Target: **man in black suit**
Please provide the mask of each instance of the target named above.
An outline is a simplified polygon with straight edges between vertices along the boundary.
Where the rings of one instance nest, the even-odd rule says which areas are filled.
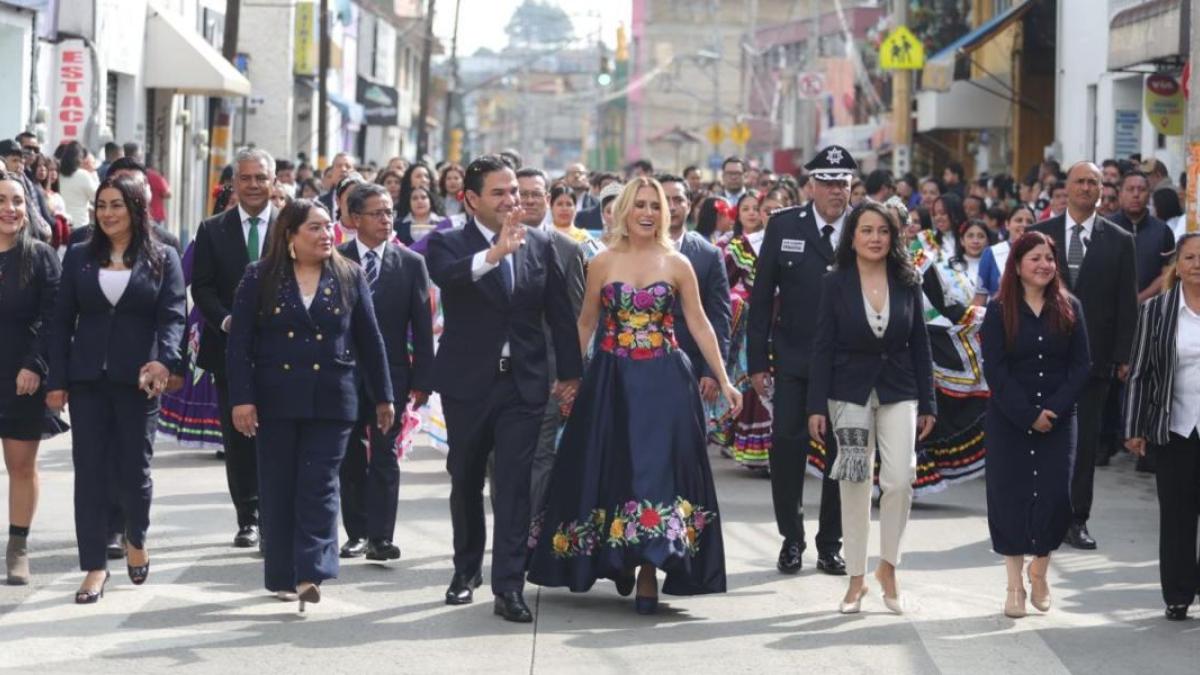
[[[353,156],[345,152],[338,152],[333,158],[324,177],[329,188],[327,192],[319,196],[318,200],[326,209],[335,223],[340,220],[339,206],[336,193],[338,187],[346,177],[354,171],[355,166]]]
[[[721,251],[702,236],[686,229],[685,223],[690,204],[686,182],[680,177],[672,175],[660,175],[658,179],[667,198],[670,217],[669,235],[676,247],[691,263],[697,278],[703,307],[717,337],[723,361],[728,359],[732,317],[729,283]],[[688,356],[698,381],[702,398],[709,403],[716,401],[721,392],[718,382],[709,368],[687,326],[678,302],[674,308],[676,338],[680,347]]]
[[[258,148],[239,151],[235,159],[234,188],[239,200],[238,207],[204,220],[196,231],[192,279],[192,298],[205,320],[197,362],[199,366],[214,375],[220,409],[227,480],[232,500],[237,513],[238,530],[234,540],[234,547],[247,548],[259,545],[258,473],[254,439],[237,432],[232,421],[226,370],[226,337],[229,331],[234,294],[249,263],[258,260],[264,252],[270,227],[276,215],[270,204],[270,191],[274,176],[274,159],[265,151]]]
[[[598,198],[591,193],[589,177],[586,166],[581,163],[575,163],[567,166],[563,181],[575,194],[577,212],[587,211],[598,205]]]
[[[1095,213],[1101,187],[1101,170],[1092,162],[1080,162],[1071,167],[1066,182],[1068,204],[1063,214],[1033,226],[1033,230],[1052,236],[1056,244],[1061,277],[1082,303],[1092,361],[1091,375],[1078,404],[1077,436],[1071,490],[1074,518],[1065,540],[1074,547],[1089,550],[1097,547],[1087,528],[1093,497],[1094,473],[1105,402],[1114,375],[1123,382],[1128,375],[1131,352],[1138,319],[1136,259],[1134,239],[1131,234]]]
[[[585,266],[583,250],[573,239],[557,231],[552,223],[545,227],[550,207],[548,180],[540,169],[525,167],[517,171],[517,176],[522,213],[522,223],[529,228],[542,228],[550,237],[564,279],[574,318],[578,320],[585,289]],[[532,463],[530,507],[535,516],[541,507],[555,459],[558,432],[564,420],[561,400],[551,395],[547,402]],[[553,379],[556,372],[554,353],[551,349],[547,354],[549,370]],[[547,343],[552,342],[553,336],[548,324],[543,325]],[[553,382],[547,381],[547,390],[551,388]]]
[[[857,166],[847,149],[834,145],[821,150],[806,166],[812,179],[813,198],[809,205],[780,210],[770,217],[758,259],[748,322],[748,369],[757,394],[774,403],[773,433],[770,463],[773,502],[778,529],[784,540],[776,566],[781,573],[794,574],[802,568],[802,554],[806,547],[803,517],[803,488],[810,442],[805,420],[811,352],[816,330],[818,292],[823,276],[833,268],[834,252],[841,235],[848,208],[850,184]],[[816,544],[818,551],[817,568],[831,575],[845,575],[845,563],[841,556],[841,521],[838,483],[827,476],[836,451],[835,438],[827,434],[827,466],[823,482]]]
[[[434,387],[442,396],[448,435],[455,574],[446,593],[447,605],[471,603],[473,589],[480,585],[486,534],[482,492],[488,456],[495,451],[495,509],[491,585],[495,596],[494,612],[509,621],[528,622],[533,620],[522,594],[529,528],[531,463],[548,394],[571,403],[583,368],[575,322],[554,248],[547,233],[521,225],[516,174],[497,156],[476,158],[465,170],[464,197],[472,215],[463,228],[431,233],[427,259],[431,277],[441,290],[446,323],[435,362]],[[551,393],[546,390],[549,378],[543,320],[552,327],[558,382]]]
[[[345,217],[353,220],[358,237],[338,248],[341,254],[363,266],[371,290],[375,312],[384,342],[395,401],[409,400],[417,409],[427,402],[431,386],[433,358],[432,314],[428,277],[423,257],[392,242],[392,201],[386,189],[377,184],[362,184],[350,192]],[[393,542],[397,512],[400,471],[395,444],[404,424],[394,424],[388,433],[380,433],[375,418],[375,403],[360,376],[360,417],[351,434],[340,471],[342,517],[348,540],[341,549],[341,558],[354,558],[365,553],[368,560],[380,561],[398,559],[401,551]],[[408,351],[410,329],[413,346],[411,362]]]

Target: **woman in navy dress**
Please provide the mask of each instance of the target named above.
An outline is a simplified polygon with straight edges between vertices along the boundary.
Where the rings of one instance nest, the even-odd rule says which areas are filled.
[[[1028,232],[1014,244],[1005,266],[998,297],[989,302],[982,329],[984,371],[992,392],[984,422],[989,450],[986,484],[989,527],[994,550],[1005,557],[1008,581],[1004,614],[1015,619],[1025,615],[1026,590],[1021,575],[1025,555],[1034,556],[1027,569],[1032,604],[1043,613],[1050,608],[1050,591],[1046,578],[1050,553],[1060,546],[1072,519],[1070,481],[1075,439],[1075,405],[1089,374],[1090,358],[1081,304],[1067,292],[1059,274],[1054,241],[1042,233]]]
[[[531,529],[533,552],[529,581],[544,586],[565,586],[578,593],[588,590],[598,578],[614,579],[622,596],[635,590],[633,570],[639,566],[635,607],[639,613],[653,613],[657,607],[656,568],[667,572],[662,592],[681,596],[726,591],[723,547],[715,490],[706,450],[705,414],[690,362],[674,341],[672,306],[681,301],[688,326],[736,417],[743,397],[728,381],[714,332],[703,311],[696,278],[688,259],[677,253],[667,237],[669,218],[662,186],[651,178],[638,178],[627,185],[615,202],[611,247],[594,258],[588,268],[588,285],[578,324],[581,350],[585,353],[595,331],[595,353],[561,438],[546,507]]]
[[[87,575],[75,597],[76,604],[97,602],[108,578],[106,551],[113,503],[119,503],[124,517],[126,557],[129,577],[136,586],[145,582],[150,571],[146,544],[152,489],[150,465],[161,397],[171,373],[178,369],[184,322],[185,289],[177,250],[156,242],[148,219],[143,185],[128,176],[106,179],[95,194],[95,227],[88,241],[70,246],[65,256],[50,335],[47,405],[56,412],[69,402],[72,426],[72,454],[75,472],[75,523],[80,565]]]
[[[27,212],[28,204],[22,183],[16,175],[0,172],[0,346],[0,431],[9,490],[9,535],[6,553],[7,584],[26,585],[30,578],[27,548],[27,539],[38,498],[37,452],[41,440],[64,430],[66,426],[46,409],[43,383],[48,369],[45,354],[45,337],[49,327],[61,271],[58,257],[51,247],[34,238]]]
[[[320,582],[338,576],[339,469],[358,410],[356,377],[362,377],[372,392],[379,428],[386,433],[394,421],[393,395],[383,343],[363,270],[335,251],[333,226],[327,211],[317,202],[299,198],[282,210],[270,232],[264,257],[249,266],[236,292],[226,357],[234,426],[239,432],[256,438],[265,565],[265,586],[283,601],[299,597],[301,612],[307,603],[320,602]]]

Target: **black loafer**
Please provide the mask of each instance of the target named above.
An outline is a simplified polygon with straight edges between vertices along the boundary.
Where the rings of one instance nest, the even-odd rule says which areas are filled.
[[[369,540],[367,545],[365,557],[369,560],[377,561],[398,560],[401,556],[400,548],[388,540]]]
[[[240,527],[233,541],[233,546],[237,548],[251,548],[256,547],[259,543],[260,537],[257,525],[246,525]]]
[[[463,605],[473,603],[473,590],[479,587],[482,583],[482,578],[481,573],[477,573],[472,577],[464,575],[455,574],[445,594],[445,603],[448,605]]]
[[[802,569],[802,560],[803,546],[798,542],[785,540],[779,554],[777,565],[777,569],[784,574],[796,574]]]
[[[340,557],[344,559],[362,557],[367,550],[367,540],[359,538],[349,538],[340,550]]]
[[[496,595],[494,602],[494,613],[507,621],[521,623],[531,623],[533,619],[532,614],[525,602],[522,593],[518,591],[511,591]]]
[[[820,554],[817,561],[817,569],[829,575],[840,576],[846,575],[846,565],[844,560],[841,555],[836,553]]]
[[[1090,535],[1087,529],[1086,525],[1072,525],[1067,532],[1066,540],[1068,544],[1077,549],[1084,550],[1095,550],[1097,547],[1097,543]]]
[[[1186,605],[1167,605],[1165,612],[1165,616],[1168,621],[1183,621],[1188,619],[1188,611],[1189,607]]]
[[[106,558],[110,560],[119,560],[123,558],[125,553],[125,544],[123,535],[119,532],[111,535],[106,546]]]

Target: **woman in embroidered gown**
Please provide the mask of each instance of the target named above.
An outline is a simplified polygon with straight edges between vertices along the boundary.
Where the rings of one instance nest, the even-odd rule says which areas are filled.
[[[687,356],[675,345],[672,305],[681,301],[687,323],[713,373],[718,373],[733,416],[740,412],[742,396],[728,381],[714,333],[702,310],[696,278],[687,259],[675,252],[667,236],[669,221],[662,185],[650,178],[637,178],[625,186],[614,207],[613,246],[592,260],[579,324],[581,351],[585,351],[599,320],[595,352],[561,439],[546,506],[531,531],[532,560],[529,581],[544,586],[565,586],[576,592],[588,591],[598,578],[614,579],[622,596],[635,590],[634,569],[639,566],[635,607],[639,613],[653,613],[657,606],[656,569],[666,571],[663,593],[681,596],[725,591],[726,583],[723,546],[715,489],[706,452],[703,407]]]

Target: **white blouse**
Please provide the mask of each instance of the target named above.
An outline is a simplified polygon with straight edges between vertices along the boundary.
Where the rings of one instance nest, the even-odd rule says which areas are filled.
[[[1176,353],[1176,361],[1173,384],[1169,430],[1187,439],[1200,425],[1200,316],[1188,307],[1181,291],[1179,302]]]
[[[882,338],[888,325],[890,317],[890,304],[888,295],[884,295],[882,311],[877,311],[872,305],[867,293],[864,290],[863,295],[864,307],[866,314],[868,323],[876,337]]]
[[[102,292],[111,305],[115,307],[125,291],[128,285],[131,274],[131,270],[113,270],[100,268],[98,280]]]

